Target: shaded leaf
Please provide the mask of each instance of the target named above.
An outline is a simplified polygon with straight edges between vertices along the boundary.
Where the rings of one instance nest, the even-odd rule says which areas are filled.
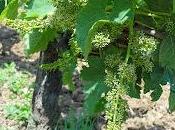
[[[88,68],[84,68],[81,74],[81,79],[83,80],[84,84],[84,90],[86,95],[85,100],[84,107],[87,114],[92,115],[96,114],[102,110],[104,106],[105,102],[104,98],[101,97],[102,93],[106,93],[108,89],[108,88],[104,83],[105,71],[105,67],[103,61],[103,59],[101,59],[98,57],[89,57],[88,60],[89,66]]]
[[[173,6],[173,0],[145,0],[145,1],[149,7],[152,11],[161,12],[172,12],[173,8],[172,4]]]
[[[5,6],[5,0],[0,0],[0,15],[3,10],[4,10]]]
[[[175,13],[175,0],[173,0],[173,13]]]
[[[175,71],[168,69],[166,69],[164,75],[164,80],[169,83],[170,87],[171,87],[171,91],[174,91],[175,93]]]
[[[167,36],[162,42],[161,47],[160,45],[159,60],[160,64],[162,67],[166,67],[166,68],[175,70],[175,37],[171,36]]]
[[[169,103],[169,108],[170,112],[171,112],[175,111],[175,71],[167,69],[166,70],[166,71],[164,75],[164,79],[165,78],[168,83],[169,81],[170,88]]]
[[[88,68],[84,68],[82,72],[81,71],[81,76],[82,80],[89,81],[104,81],[105,71],[105,67],[104,60],[99,58],[100,57],[91,56],[88,58],[88,62],[89,66]]]
[[[157,101],[160,97],[162,93],[163,92],[162,87],[159,87],[155,89],[154,90],[151,94],[150,96],[152,97],[152,101]]]
[[[152,73],[144,73],[143,75],[143,79],[145,83],[144,89],[144,93],[146,93],[152,90],[153,92],[152,91],[151,95],[153,101],[157,101],[160,97],[163,91],[161,85],[164,84],[162,85],[166,84],[166,81],[164,79],[164,69],[157,66],[158,67],[155,67]]]
[[[170,91],[169,100],[169,108],[170,112],[171,112],[175,111],[175,92],[174,91]]]
[[[85,111],[88,115],[93,116],[96,114],[97,114],[103,110],[104,110],[104,106],[106,102],[105,98],[103,97],[101,97],[104,92],[105,94],[108,90],[108,87],[102,82],[96,81],[98,82],[91,82],[87,84],[86,85],[87,90],[86,88],[85,92],[86,95],[85,100],[84,107]]]
[[[148,27],[153,29],[158,27],[160,28],[162,28],[158,26],[162,25],[161,26],[162,26],[163,22],[165,21],[162,21],[162,18],[161,20],[158,18],[154,18],[152,17],[139,14],[137,14],[135,18],[136,20],[137,21],[138,21],[142,24],[148,26]]]
[[[56,31],[50,28],[48,28],[44,29],[43,31],[41,31],[38,29],[34,29],[28,33],[24,36],[24,42],[26,46],[26,50],[27,54],[31,54],[36,52],[43,51],[48,48],[47,47],[47,46],[49,42],[53,40],[56,36],[57,33],[55,32]]]
[[[163,81],[165,85],[167,82],[168,82],[170,86],[170,90],[169,101],[169,108],[170,112],[174,111],[175,109],[175,72],[172,70],[168,69],[164,69],[164,73],[162,72],[164,74],[160,74],[163,75],[162,81]],[[157,90],[154,90],[151,94],[151,96],[154,98],[152,99],[157,99],[159,98],[155,95],[161,95],[162,91],[162,88],[161,90],[158,86],[156,89]],[[158,78],[161,78],[159,75]],[[156,76],[155,74],[154,76]]]
[[[127,93],[130,97],[134,98],[138,98],[139,100],[140,96],[140,92],[141,88],[137,85],[134,83],[135,84],[131,83],[129,84],[128,85],[127,89]]]
[[[2,12],[0,16],[0,20],[5,19],[3,18],[11,19],[15,19],[17,17],[18,13],[19,3],[18,2],[20,1],[16,0],[12,0],[5,8]]]

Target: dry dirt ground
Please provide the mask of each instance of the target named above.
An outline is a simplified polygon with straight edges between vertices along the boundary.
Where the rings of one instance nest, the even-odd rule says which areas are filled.
[[[21,43],[18,34],[13,30],[0,25],[0,66],[1,68],[4,64],[5,63],[9,63],[9,64],[13,62],[16,64],[16,69],[19,71],[25,71],[30,73],[31,75],[31,79],[30,77],[29,82],[34,82],[35,78],[35,77],[37,62],[38,55],[36,54],[29,58],[25,56],[23,48],[24,48],[24,46],[22,42]],[[9,127],[13,127],[15,130],[22,129],[17,126],[19,124],[14,120],[12,120],[5,118],[4,110],[4,106],[7,104],[15,102],[17,100],[13,100],[9,98],[10,96],[10,90],[6,88],[8,88],[9,87],[1,86],[0,87],[0,129],[4,130],[1,126]]]
[[[160,99],[156,102],[151,102],[151,100],[149,96],[149,94],[144,95],[143,94],[141,99],[135,99],[127,98],[130,109],[128,112],[129,113],[129,117],[123,125],[122,130],[175,130],[175,113],[174,113],[169,114],[167,110],[168,106],[169,87],[164,85],[163,89],[164,90],[162,95]],[[15,62],[17,66],[17,69],[22,70],[26,70],[33,74],[34,76],[36,73],[37,64],[37,60],[38,54],[34,55],[30,58],[26,58],[25,53],[24,55],[23,49],[24,45],[20,41],[18,37],[17,33],[12,30],[7,29],[4,27],[0,26],[0,65],[1,65],[5,63]],[[8,100],[6,100],[5,96],[0,95],[0,125],[4,125],[9,126],[13,125],[16,122],[14,121],[3,118],[3,114],[2,105],[8,102]],[[67,91],[62,91],[66,93],[62,95],[68,96],[65,99],[64,105],[65,107],[69,105],[72,97]],[[76,104],[74,105],[79,107],[82,105],[80,104]],[[66,110],[65,108],[62,109]]]
[[[163,93],[159,100],[155,102],[152,102],[149,94],[144,95],[143,94],[141,99],[134,99],[128,98],[128,103],[131,109],[129,112],[129,117],[123,125],[123,130],[175,130],[175,113],[171,113],[171,115],[168,111],[168,102],[169,90],[169,86],[163,86]]]

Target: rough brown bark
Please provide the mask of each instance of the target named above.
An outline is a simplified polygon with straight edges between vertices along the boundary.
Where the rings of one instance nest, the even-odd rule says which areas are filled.
[[[62,74],[59,70],[49,71],[48,72],[40,68],[38,68],[37,76],[36,80],[36,84],[33,95],[32,108],[32,115],[27,128],[29,130],[53,130],[57,124],[57,123],[60,113],[58,102],[59,93],[62,87]],[[51,63],[55,61],[59,58],[59,50],[64,50],[68,48],[68,43],[70,35],[68,32],[65,32],[57,42],[55,39],[55,42],[48,45],[48,49],[45,51],[40,53],[40,58],[39,65],[47,63]]]

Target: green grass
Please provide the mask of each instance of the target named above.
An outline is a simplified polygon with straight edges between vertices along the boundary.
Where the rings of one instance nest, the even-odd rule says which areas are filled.
[[[21,71],[17,70],[16,67],[15,63],[10,63],[12,64],[4,64],[0,69],[0,89],[8,91],[8,97],[6,97],[9,102],[7,103],[9,104],[5,104],[3,108],[4,108],[4,113],[6,118],[17,121],[20,124],[24,124],[26,123],[31,112],[31,102],[33,89],[32,76],[29,72]]]

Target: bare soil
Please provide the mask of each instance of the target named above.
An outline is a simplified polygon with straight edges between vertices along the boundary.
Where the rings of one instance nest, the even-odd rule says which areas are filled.
[[[23,51],[24,45],[21,41],[18,34],[13,30],[0,25],[0,67],[3,67],[4,63],[10,63],[14,62],[16,65],[16,69],[20,71],[30,72],[31,76],[28,82],[32,82],[31,83],[35,81],[35,75],[37,66],[38,54],[35,54],[30,57],[27,57],[24,53],[24,49]],[[15,130],[21,129],[19,130],[21,130],[25,128],[26,127],[21,127],[17,121],[8,119],[5,117],[4,110],[4,106],[7,104],[11,103],[16,102],[17,99],[13,99],[9,98],[11,93],[6,84],[4,86],[0,86],[0,130],[2,129],[2,126],[6,128],[6,127],[11,128],[11,127]]]
[[[167,107],[168,109],[168,106],[169,86],[164,86],[163,89],[163,93],[160,99],[156,102],[152,102],[150,98],[149,93],[145,95],[144,96],[143,94],[141,99],[135,99],[127,98],[129,106],[130,106],[130,110],[128,111],[129,117],[123,124],[122,130],[175,130],[175,113],[169,113]],[[0,66],[4,64],[5,63],[15,62],[19,70],[24,70],[28,71],[34,75],[36,74],[38,55],[39,54],[36,54],[31,57],[26,57],[23,50],[24,46],[22,42],[21,43],[17,33],[10,29],[5,28],[7,27],[0,26]],[[69,105],[72,104],[76,107],[77,107],[77,111],[79,110],[81,111],[82,104],[81,103],[83,98],[79,89],[75,90],[77,91],[72,93],[63,88],[61,97],[64,102],[64,104],[62,104],[62,116],[64,116],[64,112],[67,110]],[[8,102],[8,99],[6,99],[8,92],[7,90],[3,90],[2,94],[0,96],[0,125],[11,126],[13,126],[16,122],[11,120],[5,119],[4,116],[2,106]]]
[[[154,102],[151,101],[150,94],[142,95],[142,98],[140,99],[134,99],[128,98],[128,103],[131,109],[130,109],[129,113],[129,117],[123,125],[123,130],[175,130],[175,113],[169,113],[168,110],[168,104],[169,90],[169,86],[167,85],[165,86],[163,86],[163,93],[158,101]]]

